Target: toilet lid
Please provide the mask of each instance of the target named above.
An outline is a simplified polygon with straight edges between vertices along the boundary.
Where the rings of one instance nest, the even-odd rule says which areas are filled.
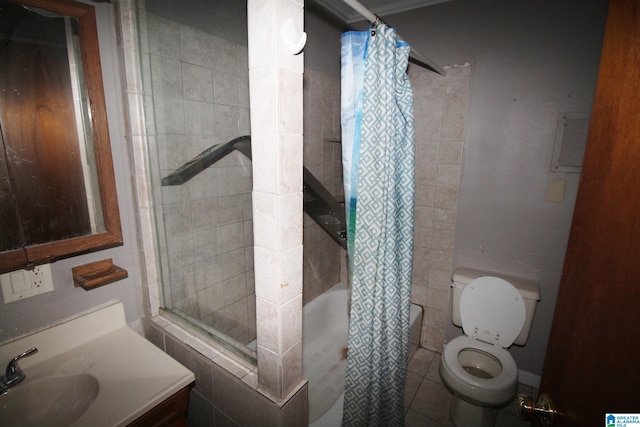
[[[496,277],[484,276],[471,281],[463,290],[460,300],[460,312],[462,326],[465,334],[475,339],[505,348],[509,347],[515,340],[520,333],[524,324],[526,315],[524,302],[520,293],[515,287],[505,280]]]

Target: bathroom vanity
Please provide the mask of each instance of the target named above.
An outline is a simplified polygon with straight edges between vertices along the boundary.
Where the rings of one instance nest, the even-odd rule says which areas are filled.
[[[0,345],[0,362],[3,368],[14,357],[34,347],[39,350],[17,362],[27,378],[0,396],[0,419],[3,425],[92,426],[155,426],[184,425],[189,393],[195,375],[126,325],[122,303],[114,301],[43,330]]]
[[[189,395],[191,384],[176,393],[128,425],[128,427],[169,427],[186,426],[186,418]]]

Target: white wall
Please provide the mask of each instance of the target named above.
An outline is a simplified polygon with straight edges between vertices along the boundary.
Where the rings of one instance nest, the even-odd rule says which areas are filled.
[[[442,66],[469,61],[473,63],[468,130],[465,146],[454,253],[454,266],[469,265],[530,277],[539,281],[542,294],[529,343],[524,347],[510,349],[520,369],[537,375],[541,373],[565,252],[579,178],[578,174],[549,173],[557,119],[560,112],[590,112],[594,93],[606,12],[606,1],[583,2],[570,0],[560,1],[549,0],[523,3],[504,0],[464,1],[460,0],[386,17],[411,44]],[[555,203],[544,200],[550,178],[566,180],[567,186],[564,203]],[[461,330],[450,324],[446,332],[448,340],[460,334]]]
[[[127,323],[135,322],[143,316],[143,303],[136,226],[132,191],[129,155],[125,135],[120,74],[120,58],[116,47],[115,26],[112,4],[92,4],[96,7],[103,77],[116,184],[124,242],[123,246],[57,261],[51,264],[55,291],[23,300],[5,304],[0,307],[0,342],[46,326],[80,312],[114,299],[121,300],[124,304]],[[71,271],[72,267],[112,257],[113,263],[127,270],[129,278],[89,291],[74,287]]]

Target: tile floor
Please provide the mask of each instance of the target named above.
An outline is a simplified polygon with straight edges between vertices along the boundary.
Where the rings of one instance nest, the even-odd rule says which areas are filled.
[[[419,347],[408,366],[407,381],[405,393],[405,407],[406,411],[405,420],[406,427],[431,427],[452,426],[449,417],[449,404],[452,395],[442,383],[439,374],[440,354]],[[495,427],[528,427],[530,423],[520,419],[515,412],[515,403],[510,403],[500,410],[496,420]],[[526,393],[533,396],[537,396],[537,391],[528,386],[520,384],[518,392]]]

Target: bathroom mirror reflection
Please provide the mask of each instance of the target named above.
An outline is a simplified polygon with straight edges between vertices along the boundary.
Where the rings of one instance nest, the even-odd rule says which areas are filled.
[[[0,271],[7,271],[122,243],[107,125],[94,10],[92,6],[70,1],[19,0],[0,0],[0,139],[2,146],[0,154],[0,242]]]

